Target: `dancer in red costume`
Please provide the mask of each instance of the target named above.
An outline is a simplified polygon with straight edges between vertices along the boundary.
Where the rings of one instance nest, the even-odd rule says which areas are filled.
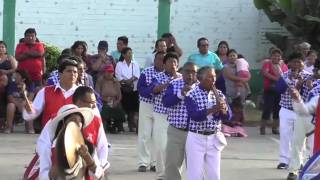
[[[32,104],[26,103],[26,107],[23,111],[23,117],[26,121],[30,121],[36,119],[43,112],[41,123],[42,129],[50,119],[55,116],[58,110],[64,105],[72,103],[72,96],[74,92],[78,86],[75,84],[78,76],[77,63],[74,59],[67,59],[59,65],[59,71],[60,79],[58,84],[51,86],[47,86],[41,89],[36,96]]]

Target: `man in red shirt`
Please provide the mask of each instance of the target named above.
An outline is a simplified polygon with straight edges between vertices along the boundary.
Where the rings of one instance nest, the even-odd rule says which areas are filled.
[[[43,44],[39,42],[37,42],[36,34],[36,30],[34,28],[30,28],[25,31],[24,36],[23,42],[18,44],[16,48],[15,56],[18,62],[18,69],[26,70],[29,74],[36,87],[37,87],[41,86],[42,74],[43,76],[44,70],[44,64],[45,66],[44,57],[45,50]]]

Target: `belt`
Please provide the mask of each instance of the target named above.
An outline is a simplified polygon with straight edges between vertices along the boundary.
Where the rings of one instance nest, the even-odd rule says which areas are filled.
[[[172,125],[171,125],[173,128],[183,131],[187,132],[189,130],[186,128],[178,128]]]
[[[203,135],[210,135],[215,134],[219,131],[217,130],[213,130],[207,131],[209,130],[204,131],[192,130],[189,131],[191,132]]]

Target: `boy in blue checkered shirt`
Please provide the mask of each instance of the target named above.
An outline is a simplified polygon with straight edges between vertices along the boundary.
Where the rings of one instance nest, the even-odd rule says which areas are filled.
[[[277,167],[279,169],[287,169],[290,161],[290,152],[293,134],[294,124],[297,119],[296,113],[293,110],[291,93],[292,89],[296,89],[300,90],[304,82],[310,77],[309,73],[303,70],[303,55],[300,53],[293,53],[289,56],[288,63],[289,70],[283,74],[282,79],[282,85],[287,87],[284,93],[281,94],[281,98],[280,103],[281,108],[279,112],[280,126],[280,156],[279,163]]]

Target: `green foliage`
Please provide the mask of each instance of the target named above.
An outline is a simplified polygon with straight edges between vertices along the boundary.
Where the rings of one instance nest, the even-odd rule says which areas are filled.
[[[277,22],[286,29],[292,34],[293,38],[270,33],[266,33],[266,38],[284,51],[289,51],[293,49],[294,45],[303,41],[307,41],[311,44],[313,48],[319,50],[320,48],[320,0],[254,0],[254,3],[257,9],[263,10],[270,20],[272,22]]]
[[[46,67],[46,72],[52,72],[52,71],[57,69],[58,67],[57,60],[60,55],[61,51],[59,48],[53,45],[45,44],[45,51]]]

